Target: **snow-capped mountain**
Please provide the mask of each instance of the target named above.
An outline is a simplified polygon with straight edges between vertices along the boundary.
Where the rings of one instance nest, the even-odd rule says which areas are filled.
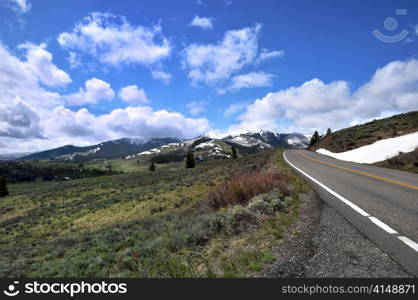
[[[303,135],[298,133],[286,134],[280,134],[275,131],[249,131],[227,135],[210,132],[193,139],[181,141],[182,142],[172,143],[127,156],[126,159],[150,159],[151,157],[159,162],[178,161],[184,158],[188,151],[193,151],[197,160],[218,159],[227,158],[231,157],[231,146],[233,146],[241,153],[253,153],[264,150],[276,148],[297,149],[301,149],[307,147],[309,143],[309,139]]]
[[[149,139],[137,138],[123,138],[115,140],[109,141],[90,146],[80,147],[69,145],[53,149],[32,154],[18,158],[21,160],[58,160],[81,161],[95,159],[102,159],[119,158],[138,153],[162,146],[174,142],[180,142],[180,140],[176,138],[153,138]]]
[[[298,149],[305,148],[309,143],[309,139],[303,135],[298,133],[286,134],[282,134],[272,131],[247,131],[232,135],[222,136],[218,134],[214,134],[208,133],[193,139],[186,140],[182,140],[175,138],[152,138],[148,139],[140,138],[124,138],[100,143],[92,146],[80,147],[70,145],[24,156],[18,159],[25,160],[58,160],[81,161],[95,159],[128,158],[126,159],[157,157],[163,161],[181,160],[190,151],[196,152],[197,159],[202,160],[216,158],[228,158],[231,154],[231,146],[234,146],[240,153],[252,153],[264,150],[276,148],[294,148]]]

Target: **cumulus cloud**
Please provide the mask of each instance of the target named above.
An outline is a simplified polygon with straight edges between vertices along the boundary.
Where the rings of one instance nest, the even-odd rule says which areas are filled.
[[[136,85],[130,85],[125,87],[124,87],[119,91],[118,96],[119,98],[128,103],[133,104],[143,104],[148,102],[148,99],[146,94],[144,90],[143,89],[139,89]]]
[[[198,27],[205,30],[213,29],[213,18],[207,17],[203,17],[195,16],[190,23],[190,26],[193,26]]]
[[[115,98],[115,93],[111,87],[110,84],[102,80],[95,78],[93,78],[86,81],[84,88],[80,87],[78,92],[71,94],[63,96],[63,98],[69,106],[77,106],[87,104],[95,104],[101,101],[109,101]]]
[[[240,30],[231,30],[226,32],[224,38],[216,44],[192,44],[187,46],[183,51],[183,67],[188,70],[188,76],[192,81],[193,84],[204,83],[208,85],[214,85],[227,80],[235,73],[240,70],[245,66],[252,64],[257,56],[258,50],[258,34],[261,28],[261,24],[257,24],[253,27],[247,27]]]
[[[336,81],[325,83],[318,79],[313,79],[299,86],[268,94],[264,97],[256,100],[247,106],[246,111],[238,117],[239,123],[233,125],[230,129],[269,129],[285,131],[298,131],[309,133],[318,129],[322,131],[329,127],[339,129],[348,126],[352,123],[369,119],[418,109],[418,60],[414,59],[407,61],[394,61],[377,70],[370,80],[356,90],[351,90],[349,83],[345,81]]]
[[[19,48],[27,50],[26,57],[27,61],[26,62],[27,67],[32,71],[32,73],[38,77],[39,81],[51,87],[60,86],[65,86],[72,81],[69,75],[65,72],[52,63],[53,57],[51,53],[45,50],[47,46],[44,42],[39,45],[37,45],[30,43],[20,44]]]
[[[34,107],[47,108],[62,104],[59,93],[49,91],[40,86],[40,82],[48,82],[51,84],[59,84],[63,83],[62,79],[69,79],[64,76],[59,80],[54,81],[54,80],[49,81],[48,73],[51,69],[61,74],[55,66],[47,59],[45,64],[41,64],[37,65],[36,63],[21,60],[14,55],[0,43],[0,89],[2,92],[2,101],[19,97],[30,103]],[[36,67],[42,68],[46,68],[46,73],[42,70],[37,70]],[[42,53],[47,56],[46,50],[42,48]]]
[[[33,137],[40,138],[41,136],[40,119],[34,108],[29,104],[25,101],[18,97],[10,100],[4,101],[4,99],[0,100],[0,137],[13,137],[18,139],[25,138],[29,138]]]
[[[170,136],[182,138],[189,138],[197,136],[209,130],[209,121],[205,118],[189,118],[179,113],[165,110],[155,110],[147,106],[130,106],[124,109],[117,109],[105,114],[95,115],[85,108],[73,111],[63,105],[71,105],[92,104],[113,99],[116,95],[109,83],[96,78],[92,78],[86,81],[84,86],[76,93],[65,95],[49,91],[44,87],[40,86],[41,83],[53,85],[60,84],[66,81],[63,77],[55,82],[50,77],[52,71],[57,72],[51,65],[52,56],[45,54],[45,46],[21,47],[28,51],[27,56],[46,57],[46,64],[36,64],[32,59],[20,60],[0,43],[0,89],[2,93],[0,97],[0,154],[20,152],[31,152],[44,150],[69,144],[82,145],[89,145],[106,140],[115,139],[128,136],[149,137],[165,137]],[[121,89],[119,94],[127,101],[139,101],[141,97],[141,88]],[[51,67],[49,71],[41,70],[36,70],[36,66],[44,65]],[[37,53],[31,54],[32,49]]]
[[[231,81],[231,85],[224,89],[219,90],[220,93],[224,93],[228,91],[236,91],[245,88],[259,87],[272,86],[272,79],[276,76],[263,72],[251,72],[245,74],[234,76]]]
[[[152,77],[155,79],[161,80],[163,82],[167,84],[171,81],[172,75],[169,73],[162,71],[152,71]]]
[[[208,103],[205,101],[191,101],[193,102],[189,102],[186,106],[190,114],[194,116],[198,115],[203,112],[205,111],[205,107]]]
[[[125,137],[142,137],[146,138],[157,137],[168,137],[191,138],[199,135],[208,130],[209,126],[208,120],[204,118],[188,118],[179,113],[165,110],[154,110],[150,107],[146,106],[140,106],[128,107],[124,109],[116,109],[109,113],[97,116],[93,115],[85,107],[77,111],[72,111],[67,108],[61,106],[54,109],[45,121],[45,134],[53,142],[58,141],[66,136],[73,138],[72,143],[81,144],[86,141],[90,144],[106,140],[110,140]]]
[[[63,32],[58,37],[59,44],[65,49],[95,57],[100,63],[116,67],[117,66],[129,64],[150,65],[160,62],[170,55],[171,47],[170,42],[162,34],[161,26],[147,27],[133,25],[124,17],[106,13],[95,12],[84,18],[84,20],[76,24],[72,32]]]
[[[20,13],[25,13],[29,12],[31,8],[31,4],[26,0],[8,0],[13,6],[16,11]]]

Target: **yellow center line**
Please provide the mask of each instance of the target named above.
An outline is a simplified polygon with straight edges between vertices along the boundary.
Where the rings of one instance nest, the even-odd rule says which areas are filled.
[[[299,154],[311,160],[321,164],[340,169],[350,172],[362,175],[376,179],[382,181],[387,182],[406,187],[416,190],[418,190],[418,186],[402,182],[395,180],[390,179],[376,175],[367,172],[344,167],[331,163],[319,160],[311,157],[302,152],[297,151]]]

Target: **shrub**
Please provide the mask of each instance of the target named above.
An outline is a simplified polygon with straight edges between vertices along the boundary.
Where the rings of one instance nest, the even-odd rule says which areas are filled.
[[[228,218],[227,220],[229,228],[232,233],[237,234],[241,232],[247,228],[258,224],[258,219],[256,215],[252,213],[249,209],[240,205],[235,205],[228,213]]]
[[[274,210],[271,205],[267,202],[260,198],[256,198],[250,202],[248,206],[248,209],[251,211],[256,213],[269,215],[274,213]]]
[[[278,211],[283,210],[286,206],[286,204],[279,198],[275,198],[271,200],[270,205],[275,211]]]
[[[208,197],[209,205],[215,209],[232,205],[247,205],[250,199],[257,195],[268,192],[275,188],[283,194],[288,196],[290,193],[290,176],[279,171],[271,172],[267,172],[251,171],[243,174],[236,175],[220,184],[210,191]]]

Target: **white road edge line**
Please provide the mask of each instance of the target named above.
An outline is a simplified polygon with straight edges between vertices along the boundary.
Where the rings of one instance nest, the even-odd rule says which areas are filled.
[[[398,232],[393,229],[389,226],[378,219],[376,217],[370,216],[369,219],[375,224],[390,234],[398,234]]]
[[[418,244],[415,242],[404,236],[398,236],[399,239],[407,245],[413,249],[418,252]]]
[[[288,163],[294,168],[301,173],[320,186],[331,194],[339,199],[349,206],[362,215],[366,217],[370,217],[370,214],[369,214],[365,211],[347,199],[337,193],[317,180],[300,169],[298,168],[287,159],[284,152],[283,151],[283,156],[287,163]]]
[[[289,161],[286,157],[285,152],[283,152],[283,156],[286,162],[296,170],[301,173],[321,187],[337,198],[342,201],[349,206],[362,215],[366,217],[375,224],[387,232],[391,234],[397,234],[399,233],[392,228],[375,217],[372,216],[362,209],[347,199],[337,193],[308,174],[297,167]],[[407,237],[403,236],[398,236],[398,239],[402,241],[405,244],[413,249],[418,253],[418,243],[415,242]]]

